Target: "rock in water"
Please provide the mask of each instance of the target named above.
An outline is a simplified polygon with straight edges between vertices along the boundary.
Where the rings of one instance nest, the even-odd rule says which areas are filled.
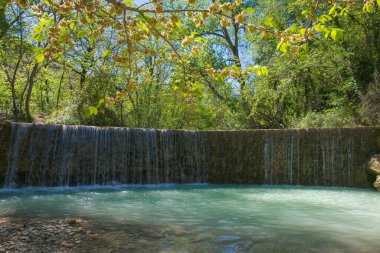
[[[376,181],[373,183],[375,184],[373,184],[375,189],[380,192],[380,175],[377,175]]]
[[[68,221],[67,219],[67,224],[71,225],[75,225],[79,223],[77,220],[73,219],[69,219]]]
[[[375,154],[377,155],[374,155],[371,159],[369,163],[369,170],[372,174],[376,175],[380,175],[380,154]]]
[[[380,192],[380,154],[375,154],[371,159],[369,163],[369,171],[371,174],[376,176],[376,180],[373,184],[374,188],[378,191]]]

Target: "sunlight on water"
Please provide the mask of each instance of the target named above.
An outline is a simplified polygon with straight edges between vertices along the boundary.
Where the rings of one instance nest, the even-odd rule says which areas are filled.
[[[149,227],[152,234],[146,236],[159,252],[185,251],[194,252],[375,252],[380,246],[378,234],[380,230],[380,194],[367,190],[360,190],[336,188],[270,187],[190,185],[162,185],[160,186],[132,186],[92,188],[57,188],[10,190],[0,190],[0,217],[80,217],[97,222],[99,225],[110,226],[121,231],[124,225]],[[140,243],[136,238],[126,238],[125,243]],[[144,238],[144,234],[138,233],[138,239]]]

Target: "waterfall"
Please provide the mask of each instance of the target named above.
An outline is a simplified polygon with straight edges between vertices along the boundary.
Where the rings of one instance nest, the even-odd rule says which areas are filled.
[[[205,183],[206,179],[204,164],[205,164],[200,133],[191,131],[181,131],[136,129],[132,130],[127,128],[105,128],[82,126],[63,126],[20,124],[12,123],[12,141],[6,176],[6,187],[13,187],[22,184],[22,186],[68,186],[91,185],[124,184],[195,183]]]
[[[302,129],[276,130],[216,131],[198,131],[160,130],[79,126],[38,125],[17,123],[10,123],[6,132],[0,128],[0,154],[0,158],[5,160],[0,160],[0,187],[102,185],[129,184],[194,183],[229,183],[289,185],[350,186],[365,187],[369,185],[365,171],[369,158],[380,151],[377,141],[380,128]]]
[[[12,152],[10,153],[8,165],[7,176],[5,182],[6,187],[12,187],[16,186],[16,172],[18,168],[18,164],[20,160],[20,146],[21,141],[23,141],[27,133],[29,128],[24,124],[18,125],[12,124],[11,127],[12,138],[11,139],[11,148]]]

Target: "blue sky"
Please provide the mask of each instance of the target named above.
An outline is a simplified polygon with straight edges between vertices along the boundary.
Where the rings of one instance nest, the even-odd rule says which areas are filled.
[[[148,0],[134,0],[134,2],[138,5],[148,2]]]

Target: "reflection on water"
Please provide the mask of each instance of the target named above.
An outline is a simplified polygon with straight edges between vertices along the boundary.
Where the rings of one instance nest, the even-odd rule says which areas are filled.
[[[78,217],[91,221],[95,224],[106,241],[122,252],[123,250],[161,252],[376,252],[380,244],[378,233],[380,226],[380,194],[367,190],[360,190],[336,188],[270,187],[192,185],[163,185],[159,186],[128,186],[101,188],[69,188],[6,190],[0,191],[0,217],[37,217],[44,219]]]

